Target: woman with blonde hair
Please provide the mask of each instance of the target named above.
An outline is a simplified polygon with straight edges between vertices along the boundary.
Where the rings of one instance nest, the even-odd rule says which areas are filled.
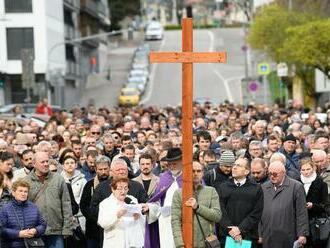
[[[306,195],[306,207],[308,211],[308,215],[310,223],[313,219],[327,216],[326,215],[326,208],[329,204],[328,199],[328,191],[327,184],[323,180],[316,172],[316,167],[310,158],[305,158],[300,160],[300,170],[301,174],[300,177],[304,187]],[[317,237],[313,237],[313,233],[311,233],[307,243],[307,247],[314,247],[321,248],[326,247],[326,242],[324,243],[315,239]]]

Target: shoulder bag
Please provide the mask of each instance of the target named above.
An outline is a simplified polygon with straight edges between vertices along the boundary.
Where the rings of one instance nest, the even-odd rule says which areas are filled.
[[[327,217],[320,217],[311,219],[310,224],[309,222],[310,227],[311,237],[313,241],[314,242],[323,241],[327,241],[329,237],[330,231],[330,219],[328,215],[325,216]]]
[[[206,237],[201,224],[197,213],[195,212],[194,212],[196,216],[198,224],[202,233],[203,238],[205,243],[205,247],[208,248],[221,248],[220,242],[219,241],[216,235],[212,234],[207,237]]]
[[[24,238],[24,244],[26,248],[45,248],[45,244],[42,239],[43,238],[38,237],[34,237],[32,238]],[[13,206],[13,210],[16,217],[18,223],[20,227],[20,230],[24,230],[22,224],[19,219],[15,209]]]
[[[29,199],[34,203],[36,203],[38,199],[39,199],[41,195],[46,189],[48,185],[52,180],[52,178],[50,179],[49,180],[44,182],[44,183],[39,190],[33,199]]]

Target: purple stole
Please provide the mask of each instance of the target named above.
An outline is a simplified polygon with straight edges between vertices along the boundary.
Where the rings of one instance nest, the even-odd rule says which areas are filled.
[[[166,171],[160,176],[160,180],[158,185],[153,196],[150,198],[148,202],[156,202],[160,200],[161,206],[163,206],[165,198],[167,191],[174,181],[174,179],[170,171]],[[160,246],[159,232],[158,221],[155,222],[151,224],[146,223],[145,238],[144,248],[159,248]],[[182,188],[182,173],[176,180],[178,184],[179,188]]]

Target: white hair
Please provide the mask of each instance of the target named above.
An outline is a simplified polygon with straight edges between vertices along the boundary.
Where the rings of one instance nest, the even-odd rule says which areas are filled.
[[[36,148],[37,151],[43,151],[41,150],[44,146],[45,147],[51,148],[51,143],[47,141],[46,141],[42,140],[44,141],[39,142],[37,146],[37,150]]]
[[[125,160],[120,158],[116,158],[118,159],[114,159],[111,163],[110,169],[111,168],[116,164],[122,164],[128,167],[128,166]]]
[[[281,162],[284,164],[286,164],[286,159],[285,155],[279,152],[277,152],[273,154],[270,159],[270,163],[272,163],[276,161],[280,161]]]

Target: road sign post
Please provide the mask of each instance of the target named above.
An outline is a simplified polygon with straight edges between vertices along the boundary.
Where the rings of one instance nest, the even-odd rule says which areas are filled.
[[[266,76],[271,72],[270,65],[267,63],[259,63],[258,66],[258,73],[261,77],[262,75],[263,92],[264,104],[267,105],[268,103],[268,99],[267,95],[268,89],[268,82]]]
[[[31,101],[30,89],[34,87],[35,85],[34,63],[34,53],[33,49],[22,49],[21,52],[22,72],[22,87],[27,90],[26,91],[27,96],[26,99],[27,102]]]

